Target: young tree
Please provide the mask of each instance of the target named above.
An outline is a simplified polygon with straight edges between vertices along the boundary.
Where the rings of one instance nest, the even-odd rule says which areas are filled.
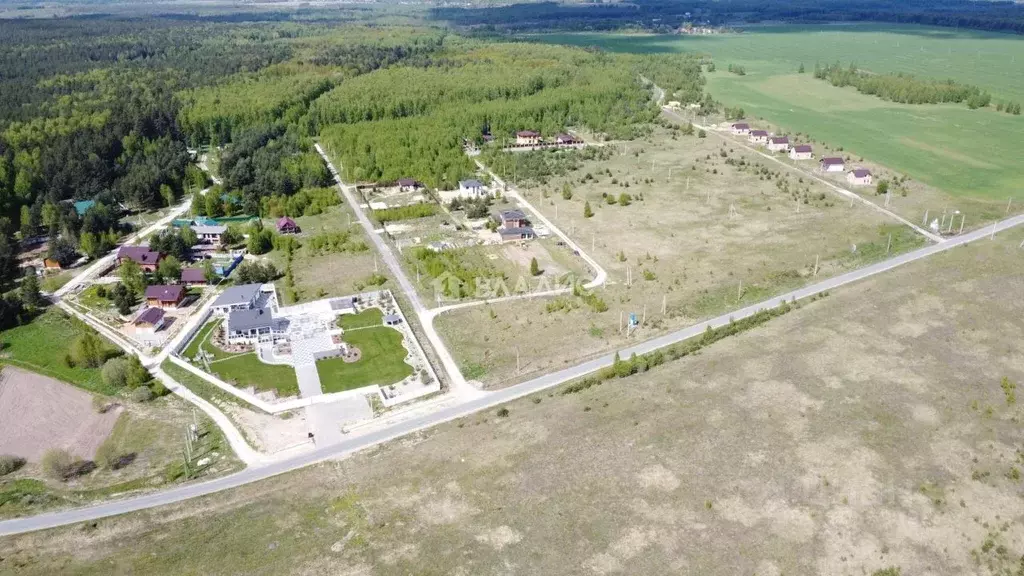
[[[801,62],[798,69],[798,73],[802,74],[805,73],[805,68],[803,63]]]
[[[122,283],[118,283],[109,292],[110,298],[114,303],[120,314],[125,315],[129,314],[135,302],[135,295]]]
[[[884,195],[888,192],[889,188],[889,182],[886,180],[880,180],[876,186],[876,195]]]
[[[103,364],[106,357],[106,353],[103,343],[98,336],[90,332],[85,332],[75,339],[72,344],[70,354],[75,365],[80,367],[97,368]]]
[[[50,242],[48,253],[48,257],[58,262],[63,267],[67,267],[74,263],[78,258],[78,254],[73,244],[62,237]]]
[[[214,284],[221,279],[215,270],[213,265],[210,260],[204,260],[202,267],[203,273],[204,278],[208,284]]]
[[[270,230],[263,229],[259,230],[255,230],[251,232],[247,243],[247,248],[250,253],[256,255],[264,254],[270,251],[273,247],[273,235]]]
[[[530,266],[530,272],[532,276],[539,276],[542,272],[539,266],[537,259],[535,257],[531,259]]]
[[[221,238],[221,244],[226,247],[234,246],[240,242],[245,238],[237,226],[228,226]]]
[[[570,200],[573,195],[572,189],[568,182],[563,184],[562,191],[562,196],[564,200]]]
[[[589,203],[589,201],[585,201],[584,209],[583,214],[585,218],[591,218],[594,214],[591,207]]]
[[[161,184],[159,189],[161,197],[163,200],[166,206],[173,206],[176,199],[175,192],[169,185],[165,184]]]
[[[126,387],[128,371],[127,359],[123,357],[118,357],[107,360],[102,369],[101,376],[104,383],[114,388],[120,389]]]
[[[175,282],[180,279],[182,266],[180,261],[175,256],[171,255],[161,260],[158,266],[158,272],[165,282]]]
[[[20,286],[20,294],[22,302],[31,312],[43,305],[43,299],[40,293],[39,282],[34,268],[28,268]]]
[[[211,189],[207,193],[204,200],[205,206],[205,215],[211,218],[215,218],[223,216],[222,205],[218,196],[215,192],[215,189]]]
[[[181,229],[179,233],[181,239],[186,249],[190,249],[198,243],[198,237],[195,231],[190,227],[186,226]]]
[[[91,259],[95,259],[98,255],[100,251],[100,241],[98,240],[96,235],[90,232],[83,232],[80,237],[79,244],[80,250]]]
[[[26,205],[22,205],[20,212],[20,230],[22,239],[32,236],[36,228],[32,220],[32,216],[30,208]]]
[[[119,272],[122,283],[134,297],[140,296],[144,292],[146,285],[146,280],[143,272],[139,265],[132,260],[127,260],[121,264]]]

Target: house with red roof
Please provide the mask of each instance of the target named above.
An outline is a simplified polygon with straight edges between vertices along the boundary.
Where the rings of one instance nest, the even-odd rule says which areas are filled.
[[[767,144],[769,136],[767,131],[763,130],[751,130],[749,133],[749,142],[756,144]]]
[[[295,221],[288,217],[282,217],[277,220],[276,226],[278,233],[285,234],[296,234],[302,231]]]

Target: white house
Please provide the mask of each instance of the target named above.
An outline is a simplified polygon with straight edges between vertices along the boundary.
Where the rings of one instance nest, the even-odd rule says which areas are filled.
[[[748,135],[750,132],[750,128],[749,124],[745,123],[735,123],[731,125],[732,134],[737,135]]]
[[[823,172],[843,172],[845,169],[845,164],[842,158],[834,157],[825,157],[820,162],[820,170]]]
[[[767,144],[769,136],[766,130],[751,130],[749,133],[749,142],[756,144]]]
[[[485,188],[482,183],[474,179],[464,180],[459,182],[459,188],[460,196],[466,198],[473,198],[473,199],[486,197],[488,195]]]
[[[789,148],[789,139],[785,135],[780,137],[773,137],[769,138],[768,145],[768,149],[773,152],[786,152]]]
[[[857,168],[847,173],[847,180],[851,185],[858,186],[864,186],[871,185],[873,180],[872,176],[869,170],[862,168]]]
[[[287,333],[288,325],[287,319],[275,316],[269,307],[233,310],[227,314],[225,325],[225,334],[229,343],[241,343],[274,342],[284,338]]]
[[[192,225],[191,228],[195,232],[198,239],[202,241],[206,241],[214,243],[219,243],[222,237],[228,228],[222,225]]]
[[[801,145],[799,144],[792,147],[789,152],[789,157],[794,160],[809,160],[813,159],[813,150],[811,146],[805,144]]]

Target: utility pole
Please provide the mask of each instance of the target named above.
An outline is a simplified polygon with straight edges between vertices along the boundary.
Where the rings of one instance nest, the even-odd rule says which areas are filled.
[[[662,315],[666,314],[667,302],[667,294],[663,294],[663,298],[661,310]]]
[[[813,276],[816,276],[818,272],[819,262],[819,255],[816,255],[815,263],[814,267]]]
[[[742,279],[739,283],[738,288],[738,294],[737,299],[738,301],[741,300],[742,296]]]
[[[646,322],[646,304],[644,304],[641,324],[645,324]]]
[[[1012,197],[1010,197],[1007,204],[1006,211],[1007,215],[1009,213],[1012,201]]]
[[[888,255],[890,252],[891,246],[892,234],[890,233],[888,237],[887,249],[886,254]]]
[[[619,328],[619,333],[621,334],[622,333],[623,325],[623,312],[620,308]]]
[[[518,347],[515,348],[516,354],[516,374],[520,374],[520,355]]]
[[[964,225],[965,219],[965,214],[962,215],[962,216],[960,228],[958,234],[962,234],[963,232]]]
[[[990,237],[990,239],[994,240],[994,235],[995,235],[998,222],[994,222],[993,224],[992,231]]]
[[[929,212],[930,211],[926,210],[922,223],[922,226],[926,226]]]

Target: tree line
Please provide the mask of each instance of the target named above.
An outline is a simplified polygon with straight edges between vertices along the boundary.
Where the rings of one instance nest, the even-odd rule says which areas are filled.
[[[991,100],[991,96],[976,86],[960,83],[953,80],[939,80],[923,79],[901,73],[876,74],[858,69],[854,63],[845,67],[837,63],[823,66],[816,64],[814,76],[819,79],[825,80],[838,87],[852,86],[862,93],[876,96],[884,100],[908,104],[965,103],[971,109],[987,107]]]

